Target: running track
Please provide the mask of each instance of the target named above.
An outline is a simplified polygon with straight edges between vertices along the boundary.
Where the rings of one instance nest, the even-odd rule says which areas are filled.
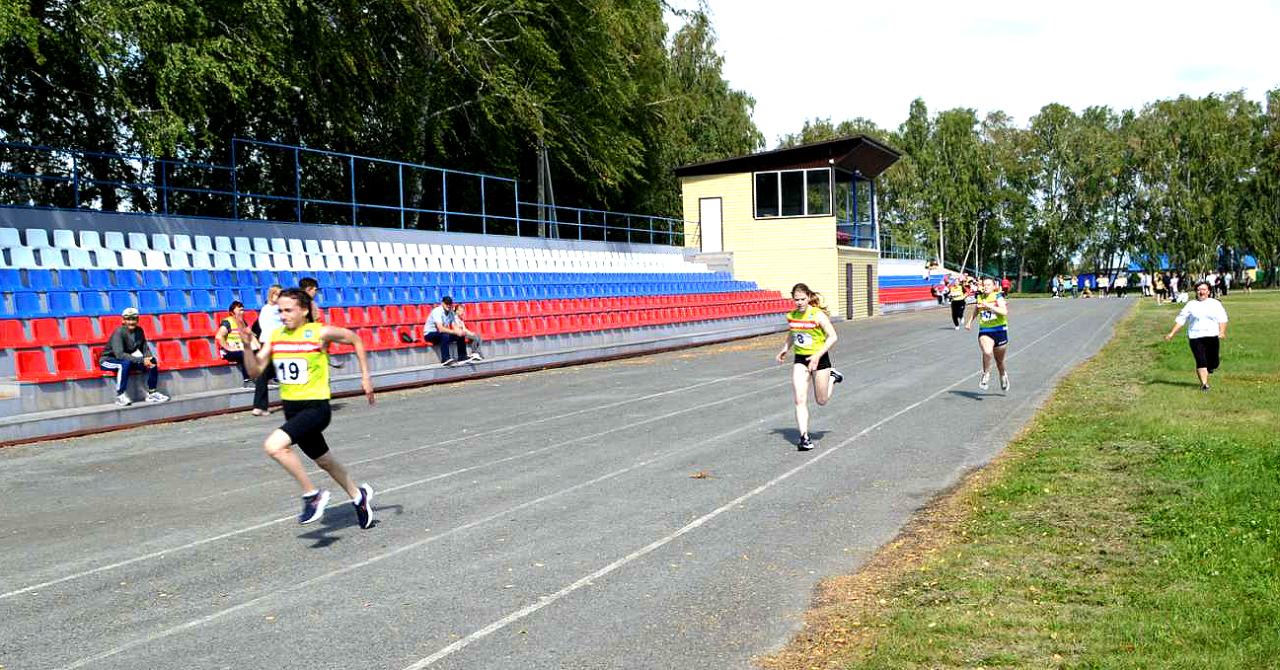
[[[944,310],[842,325],[833,358],[847,376],[828,407],[812,409],[813,452],[797,453],[786,366],[772,363],[781,335],[633,359],[381,395],[372,409],[356,398],[338,401],[327,439],[357,478],[374,484],[378,526],[361,532],[341,491],[320,524],[299,527],[293,482],[261,452],[262,438],[282,419],[225,416],[0,451],[0,641],[0,665],[6,670],[54,668],[525,669],[749,668],[751,656],[775,650],[795,632],[821,578],[853,571],[933,496],[991,457],[1022,427],[1059,377],[1100,348],[1132,300],[1016,300],[1011,321],[1012,392],[978,392],[976,335],[952,330]]]

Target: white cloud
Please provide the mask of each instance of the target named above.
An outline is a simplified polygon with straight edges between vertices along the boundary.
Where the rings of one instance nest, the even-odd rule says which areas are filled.
[[[1280,86],[1275,31],[1280,24],[1280,3],[1273,0],[1229,0],[1211,5],[1180,0],[1162,3],[1119,0],[1078,0],[1071,4],[1000,1],[973,4],[931,0],[909,0],[870,7],[866,4],[818,0],[784,3],[761,0],[709,0],[729,82],[757,98],[755,120],[772,147],[779,135],[799,130],[806,118],[829,117],[837,121],[862,115],[891,130],[905,119],[912,99],[922,96],[932,112],[957,107],[1005,111],[1022,125],[1044,105],[1056,101],[1079,111],[1095,104],[1123,110],[1183,94],[1195,96],[1246,89],[1248,96],[1259,101],[1267,90]],[[695,7],[695,0],[684,0],[680,6]]]

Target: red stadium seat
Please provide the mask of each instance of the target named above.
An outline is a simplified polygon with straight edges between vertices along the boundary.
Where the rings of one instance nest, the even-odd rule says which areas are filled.
[[[7,348],[16,348],[24,346],[32,346],[36,343],[26,336],[22,321],[16,320],[0,320],[0,347]]]
[[[157,358],[162,369],[184,369],[194,367],[191,362],[186,357],[181,340],[165,340],[157,343]]]
[[[181,338],[189,336],[185,322],[181,314],[174,313],[160,314],[160,320],[161,334],[166,337],[171,338]]]
[[[347,328],[360,328],[368,325],[368,315],[364,308],[358,307],[352,307],[347,309]]]
[[[57,319],[51,318],[37,318],[31,320],[32,336],[33,340],[40,345],[47,346],[53,346],[67,344],[67,339],[63,336]]]
[[[68,341],[77,344],[87,344],[99,341],[99,337],[94,330],[92,322],[89,317],[68,317],[65,322]]]
[[[83,356],[79,347],[69,347],[54,350],[56,373],[59,378],[66,379],[85,379],[99,376],[97,372],[89,370],[86,366]]]
[[[192,339],[187,342],[187,349],[188,353],[186,361],[189,365],[186,367],[206,367],[229,364],[228,362],[215,355],[210,340],[202,338]]]
[[[192,336],[212,336],[216,330],[217,326],[213,322],[209,314],[203,312],[187,313],[188,334]]]
[[[371,327],[379,327],[385,325],[386,321],[386,314],[382,307],[378,306],[370,306],[365,309],[367,325]]]
[[[343,308],[337,307],[331,307],[326,309],[326,323],[336,326],[343,327],[347,324],[347,317],[346,312]]]
[[[417,346],[422,339],[417,335],[418,327],[413,325],[402,325],[396,327],[395,330],[396,336],[398,340],[402,334],[407,334],[412,341],[410,344],[404,344],[401,340],[401,345],[406,347]]]
[[[58,376],[49,370],[44,352],[41,348],[32,350],[20,350],[16,352],[15,364],[18,379],[22,381],[41,382],[54,381],[58,380]]]

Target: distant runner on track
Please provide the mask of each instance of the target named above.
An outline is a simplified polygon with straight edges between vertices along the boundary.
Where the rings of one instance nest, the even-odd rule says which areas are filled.
[[[274,363],[286,422],[268,436],[264,444],[265,451],[294,477],[303,490],[303,510],[299,518],[301,525],[320,520],[330,497],[330,492],[314,487],[300,460],[289,447],[295,444],[350,495],[361,528],[369,528],[373,525],[372,489],[367,483],[357,486],[347,471],[331,453],[322,433],[331,420],[328,345],[336,342],[353,345],[362,375],[362,387],[370,405],[375,402],[363,341],[349,329],[319,324],[311,320],[311,298],[302,289],[288,289],[281,292],[277,303],[283,324],[257,353],[245,351],[245,365],[252,377],[257,378],[269,364]]]
[[[828,353],[839,337],[826,313],[822,295],[812,291],[804,283],[797,283],[791,291],[796,309],[788,313],[789,331],[782,350],[776,356],[777,362],[783,362],[789,350],[794,352],[792,375],[796,417],[800,435],[797,446],[800,451],[811,450],[813,445],[808,432],[809,414],[807,403],[809,386],[812,381],[816,403],[824,406],[831,398],[834,384],[843,381],[843,374],[832,368]]]
[[[965,324],[966,331],[971,329],[974,318],[980,321],[979,343],[982,354],[982,365],[983,373],[979,386],[983,390],[988,389],[991,361],[994,357],[999,372],[1001,389],[1007,391],[1009,387],[1009,379],[1005,363],[1005,358],[1008,341],[1008,307],[1003,295],[996,291],[994,280],[988,277],[982,279],[972,314]]]

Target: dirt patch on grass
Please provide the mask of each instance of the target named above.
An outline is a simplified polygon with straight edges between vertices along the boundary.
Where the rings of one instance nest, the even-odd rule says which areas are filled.
[[[893,589],[905,575],[917,571],[942,550],[965,538],[964,521],[971,513],[973,494],[999,478],[1008,457],[1006,450],[985,466],[969,473],[950,489],[939,494],[909,522],[894,540],[881,547],[856,574],[828,578],[819,585],[812,608],[806,613],[803,629],[778,654],[753,658],[756,665],[773,670],[825,670],[843,667],[850,655],[873,645],[880,626],[880,610],[895,601]]]

